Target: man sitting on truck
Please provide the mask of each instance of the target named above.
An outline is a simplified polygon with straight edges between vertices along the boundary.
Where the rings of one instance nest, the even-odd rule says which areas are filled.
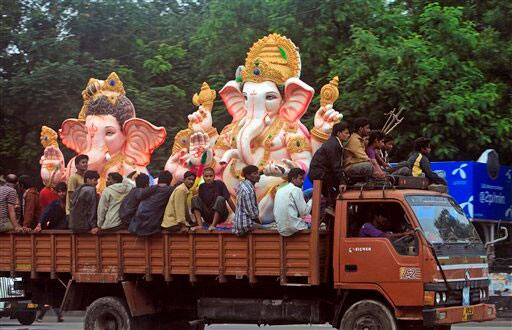
[[[149,176],[144,173],[133,174],[132,179],[136,180],[135,181],[135,186],[124,198],[121,203],[121,206],[119,210],[119,216],[123,224],[127,227],[130,223],[136,213],[141,199],[141,195],[145,189],[149,186]]]
[[[99,201],[98,208],[98,227],[103,231],[114,231],[122,229],[126,229],[126,227],[121,221],[119,213],[121,204],[124,197],[130,192],[133,187],[131,183],[127,180],[123,180],[123,176],[119,173],[113,172],[108,174],[106,182],[107,186],[103,192]]]
[[[73,194],[70,205],[69,222],[69,228],[74,232],[89,232],[95,235],[99,230],[97,223],[97,204],[98,198],[96,188],[99,179],[99,175],[97,171],[88,170],[84,174],[84,184],[79,187]]]
[[[259,216],[259,212],[255,189],[255,184],[260,180],[260,176],[258,167],[253,165],[248,165],[242,169],[242,174],[245,179],[240,183],[237,194],[237,202],[233,226],[233,233],[239,236],[244,235],[253,230],[255,223],[260,223]]]
[[[413,235],[414,231],[409,230],[405,232],[401,233],[395,233],[385,230],[389,228],[389,222],[386,216],[378,212],[373,213],[373,218],[372,222],[367,222],[363,224],[359,232],[359,237],[384,237],[389,239],[393,239],[405,236]]]
[[[277,190],[274,202],[274,215],[279,233],[284,236],[289,236],[300,230],[308,229],[310,226],[302,218],[311,213],[312,203],[312,198],[306,203],[302,189],[305,172],[302,168],[291,168],[288,174],[288,183]]]
[[[412,153],[408,160],[409,167],[412,169],[412,176],[419,177],[425,176],[429,180],[429,184],[448,185],[445,179],[440,177],[439,175],[432,171],[430,163],[428,156],[431,151],[430,138],[420,137],[414,141],[415,152]]]
[[[189,189],[193,186],[196,176],[193,172],[189,171],[184,173],[184,178],[183,182],[175,188],[170,197],[166,206],[161,227],[166,230],[172,232],[187,232],[189,227],[192,226],[192,221],[190,215],[190,206],[188,200]],[[193,227],[192,229],[197,229],[197,227]]]
[[[162,171],[158,176],[158,184],[147,189],[141,194],[140,199],[141,201],[138,207],[137,211],[128,228],[130,232],[140,236],[147,236],[152,235],[161,231],[161,225],[164,211],[170,196],[174,188],[170,184],[172,180],[172,174],[168,171]]]
[[[213,168],[209,167],[204,169],[203,174],[204,183],[201,184],[198,189],[198,195],[192,198],[192,210],[197,223],[203,226],[203,220],[209,225],[208,230],[214,230],[219,223],[223,223],[229,216],[227,205],[235,212],[236,208],[230,197],[230,194],[224,182],[220,180],[215,180],[215,172]]]
[[[331,205],[341,190],[342,193],[346,188],[346,178],[342,167],[344,150],[342,145],[350,138],[349,125],[344,122],[335,124],[332,129],[331,136],[314,154],[310,163],[309,176],[310,180],[322,180],[322,194]]]
[[[387,176],[380,166],[377,155],[380,150],[384,148],[384,137],[385,137],[384,133],[378,130],[373,130],[370,134],[368,140],[368,145],[366,149],[366,152],[371,163],[373,167],[373,177],[377,179],[383,179]]]
[[[353,178],[351,179],[367,178],[371,177],[373,173],[373,168],[369,158],[366,152],[365,138],[367,138],[370,132],[370,124],[368,118],[357,118],[353,124],[353,132],[344,150],[344,170],[348,177]]]

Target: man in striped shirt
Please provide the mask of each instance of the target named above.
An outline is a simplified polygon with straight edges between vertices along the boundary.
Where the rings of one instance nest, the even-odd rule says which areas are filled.
[[[244,235],[252,230],[255,222],[260,223],[258,206],[255,189],[255,185],[260,179],[259,168],[253,165],[248,165],[242,169],[242,173],[245,179],[245,180],[240,183],[237,195],[237,202],[233,227],[233,233],[239,236]]]

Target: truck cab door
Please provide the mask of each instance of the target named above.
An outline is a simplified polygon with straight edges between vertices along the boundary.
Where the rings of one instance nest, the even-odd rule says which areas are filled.
[[[423,287],[420,257],[421,253],[418,236],[411,236],[408,243],[400,242],[396,244],[386,237],[360,237],[361,226],[365,223],[372,222],[372,217],[376,214],[383,214],[389,219],[390,231],[397,232],[406,230],[407,222],[410,217],[405,209],[399,201],[359,201],[339,200],[336,208],[337,216],[334,245],[335,252],[334,268],[335,266],[334,277],[335,287],[347,289],[379,290],[390,298],[396,306],[416,306],[423,305]]]

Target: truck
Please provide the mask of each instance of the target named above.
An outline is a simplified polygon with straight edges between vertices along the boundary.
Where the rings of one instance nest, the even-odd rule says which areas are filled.
[[[12,319],[16,319],[23,325],[31,325],[35,320],[37,315],[38,305],[31,302],[26,296],[24,292],[21,288],[22,282],[22,278],[0,277],[0,317],[6,317]]]
[[[473,224],[487,248],[490,284],[489,301],[496,305],[498,317],[512,317],[512,260],[510,251],[512,251],[512,237],[507,233],[512,232],[512,167],[500,164],[498,155],[493,149],[488,149],[481,155],[477,161],[449,161],[432,163],[432,169],[447,180],[449,190],[454,200],[458,202],[468,218]]]
[[[338,196],[334,209],[322,210],[321,181],[314,181],[311,227],[286,238],[275,231],[257,229],[240,238],[230,232],[201,230],[188,233],[163,233],[147,237],[140,237],[124,231],[93,235],[60,230],[47,230],[36,234],[0,233],[0,275],[23,278],[23,288],[36,304],[60,305],[63,311],[85,310],[84,329],[203,329],[205,324],[226,323],[270,324],[329,324],[338,329],[450,329],[453,323],[490,321],[496,317],[495,306],[487,302],[489,281],[486,251],[473,225],[456,202],[447,194],[426,189],[424,184],[415,185],[400,179],[392,185],[377,185],[369,183],[353,186]],[[413,234],[393,239],[382,237],[359,237],[359,231],[376,213],[388,218],[388,230],[394,232],[408,231]],[[47,295],[49,289],[63,293]]]

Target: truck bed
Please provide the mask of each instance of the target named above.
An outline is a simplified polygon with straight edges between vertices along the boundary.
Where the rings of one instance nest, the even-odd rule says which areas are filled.
[[[97,235],[85,234],[74,234],[67,230],[49,230],[35,234],[0,234],[0,272],[8,272],[11,276],[29,273],[33,279],[40,273],[50,273],[53,277],[58,273],[70,273],[73,279],[79,282],[112,283],[120,281],[131,275],[143,275],[148,280],[157,275],[161,275],[167,281],[171,281],[174,276],[188,276],[192,282],[196,281],[198,276],[212,275],[218,277],[219,281],[225,281],[227,277],[246,278],[251,282],[256,282],[258,277],[267,276],[278,277],[282,285],[292,285],[298,283],[309,285],[319,285],[329,256],[328,239],[329,235],[325,232],[314,235],[313,230],[301,232],[289,237],[284,237],[273,231],[257,230],[244,237],[239,237],[227,232],[211,232],[203,231],[186,234],[163,233],[149,237],[139,237],[125,231]]]

